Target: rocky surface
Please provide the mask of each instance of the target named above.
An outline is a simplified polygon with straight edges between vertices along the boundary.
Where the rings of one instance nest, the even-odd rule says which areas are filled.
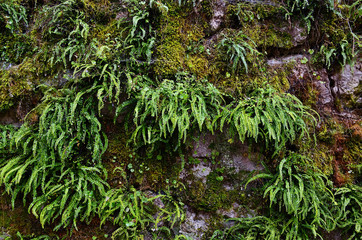
[[[210,17],[204,17],[199,9],[193,11],[189,15],[197,20],[172,15],[164,17],[161,29],[157,29],[157,37],[166,38],[170,32],[174,38],[171,47],[173,57],[179,57],[175,52],[180,51],[180,59],[173,60],[170,69],[163,77],[168,78],[174,71],[186,68],[201,79],[206,76],[221,89],[236,89],[266,81],[274,85],[280,90],[296,95],[303,103],[316,111],[321,117],[315,135],[319,146],[310,150],[322,164],[332,169],[328,176],[333,179],[336,186],[355,181],[349,166],[360,162],[358,155],[361,145],[362,63],[359,57],[354,64],[348,64],[342,68],[336,63],[329,70],[323,62],[315,64],[318,52],[311,53],[314,44],[320,44],[314,37],[319,29],[312,29],[310,33],[300,18],[285,20],[284,14],[268,16],[267,12],[279,6],[278,1],[267,1],[249,0],[241,1],[213,0],[205,12],[209,12]],[[184,203],[185,221],[174,227],[174,231],[196,240],[206,239],[219,226],[228,227],[234,225],[232,221],[221,221],[221,219],[250,217],[257,216],[264,200],[260,194],[255,192],[251,183],[246,189],[244,184],[253,174],[265,170],[262,163],[269,161],[270,153],[263,153],[265,147],[260,143],[246,140],[245,142],[234,141],[226,132],[212,133],[193,133],[193,140],[186,144],[183,168],[176,171],[172,168],[181,162],[180,157],[171,157],[176,161],[150,165],[151,171],[160,165],[160,172],[148,177],[153,179],[149,185],[129,171],[127,181],[136,183],[139,188],[147,186],[146,196],[155,197],[164,183],[164,176],[158,176],[163,173],[171,175],[185,189],[180,193],[175,190],[171,191],[175,198],[180,196]],[[230,73],[230,60],[225,61],[218,51],[218,43],[225,34],[239,32],[247,29],[252,32],[256,29],[256,35],[250,36],[259,52],[266,55],[263,59],[245,56],[251,68],[250,75],[242,73],[238,77]],[[40,102],[41,94],[35,94],[33,83],[28,81],[31,91],[14,99],[14,105],[0,112],[0,124],[10,124],[18,127],[22,125],[26,116]],[[105,122],[104,130],[110,137],[117,130],[113,123],[115,103],[105,102],[105,106],[102,110],[102,121]],[[66,85],[69,79],[73,77],[74,69],[65,69],[64,74],[60,74],[50,80],[44,77],[40,82],[48,86],[60,88]],[[245,12],[255,15],[241,24],[236,16],[228,17],[231,7],[240,3],[246,3]],[[106,151],[111,156],[116,152],[129,162],[133,151],[118,152],[129,147],[123,140],[119,145]],[[20,66],[0,61],[0,72],[18,72]],[[326,233],[326,239],[342,240],[342,233]],[[115,14],[116,20],[129,17],[129,12],[124,10]],[[290,149],[302,149],[306,147],[303,141],[289,145]],[[123,126],[125,120],[132,121],[122,114],[115,123]],[[0,240],[8,236],[6,227],[1,229]],[[28,115],[31,123],[38,122],[38,115]],[[166,205],[159,199],[154,202],[161,209]],[[164,48],[169,51],[167,43],[162,43]],[[327,151],[320,155],[318,148]],[[122,100],[128,99],[127,93],[123,95]],[[245,90],[241,89],[241,96],[245,96]],[[261,78],[255,71],[264,73]],[[11,81],[6,87],[17,84]],[[151,234],[147,233],[145,237],[151,239]],[[82,239],[91,239],[85,234]],[[324,33],[320,38],[327,38]],[[154,75],[161,76],[161,71]],[[269,164],[275,167],[275,162]],[[40,1],[44,4],[48,1]],[[103,34],[100,30],[97,34]]]

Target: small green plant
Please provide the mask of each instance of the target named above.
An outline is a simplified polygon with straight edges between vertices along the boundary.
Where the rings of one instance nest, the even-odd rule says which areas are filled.
[[[338,203],[338,210],[337,220],[338,218],[337,226],[342,229],[349,234],[349,240],[361,238],[362,236],[362,228],[361,230],[362,222],[362,187],[355,185],[349,185],[344,187],[337,189],[335,193],[336,202]]]
[[[112,189],[106,193],[104,200],[100,204],[98,208],[98,213],[101,220],[101,225],[110,220],[120,227],[112,233],[112,239],[135,239],[140,236],[142,236],[146,229],[152,228],[154,232],[154,236],[159,236],[157,232],[172,229],[175,224],[184,219],[184,213],[178,204],[170,199],[170,197],[166,195],[157,195],[153,197],[147,197],[141,192],[132,188],[128,191],[123,189]],[[152,215],[156,213],[152,208],[152,202],[157,199],[162,199],[165,203],[169,202],[168,207],[155,209],[159,212],[154,216]],[[169,222],[169,226],[164,224]],[[162,223],[162,227],[158,225]]]
[[[16,132],[16,128],[14,126],[10,125],[0,125],[0,134],[1,138],[0,145],[0,155],[1,157],[5,157],[5,155],[9,153],[10,143],[11,139],[12,139],[15,132]]]
[[[66,0],[52,6],[45,5],[40,12],[40,16],[35,24],[36,30],[41,33],[43,38],[49,41],[56,41],[67,37],[70,33],[74,29],[76,20],[84,17],[82,12],[78,10],[83,7],[82,1],[70,0]]]
[[[290,16],[295,16],[302,17],[304,22],[307,26],[308,33],[309,33],[311,29],[312,23],[314,21],[314,17],[313,15],[316,9],[321,5],[326,4],[322,1],[314,0],[286,0],[288,1],[284,1],[284,8],[286,12],[285,14],[285,18],[289,19],[290,22]],[[329,6],[328,3],[327,6]]]
[[[230,62],[232,65],[232,69],[233,73],[237,72],[241,68],[240,66],[241,62],[244,68],[246,73],[248,72],[248,54],[255,55],[259,53],[255,48],[255,43],[251,40],[244,34],[240,33],[232,38],[226,35],[224,35],[222,40],[219,42],[218,47],[221,50],[225,52],[226,61]]]
[[[1,26],[8,30],[13,34],[21,32],[21,27],[28,24],[27,20],[27,16],[26,9],[22,6],[18,4],[14,1],[13,0],[9,0],[9,1],[2,3],[0,3],[0,26]]]
[[[34,234],[30,235],[23,236],[20,232],[17,232],[16,236],[18,240],[57,240],[61,239],[57,236],[42,235],[40,236],[34,236]],[[10,236],[9,238],[5,238],[8,240],[12,240],[12,239]]]
[[[221,115],[214,119],[214,122],[219,121],[221,131],[225,124],[228,124],[232,133],[237,133],[242,143],[248,137],[258,141],[260,136],[267,143],[274,142],[275,148],[279,150],[289,141],[291,142],[298,138],[300,139],[304,137],[309,138],[309,134],[307,122],[314,126],[318,120],[313,115],[311,110],[303,105],[299,99],[290,94],[279,94],[271,87],[255,90],[247,99],[233,102],[221,112]]]
[[[256,240],[260,239],[271,240],[277,240],[282,239],[278,224],[279,222],[269,218],[263,216],[259,216],[251,218],[232,218],[227,220],[236,222],[233,226],[223,231],[221,230],[216,230],[212,236],[211,240],[221,239],[226,240],[241,239]]]

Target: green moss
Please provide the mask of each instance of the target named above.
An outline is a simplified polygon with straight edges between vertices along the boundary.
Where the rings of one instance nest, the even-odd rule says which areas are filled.
[[[343,39],[347,39],[347,34],[345,34],[349,32],[348,26],[346,22],[341,20],[339,17],[334,14],[330,12],[323,14],[323,19],[320,25],[320,30],[322,35],[323,33],[325,37],[326,37],[329,44],[331,44],[336,47]]]
[[[200,2],[202,7],[201,12],[202,13],[204,18],[209,19],[213,16],[213,14],[212,1],[210,0],[204,0]]]
[[[199,179],[192,177],[192,183],[188,186],[186,190],[186,194],[187,202],[194,208],[198,210],[213,212],[219,209],[229,209],[234,202],[240,202],[240,192],[236,190],[229,191],[225,189],[223,185],[224,181],[224,175],[220,171],[214,170],[207,176],[207,180],[205,184]]]
[[[32,44],[29,37],[26,36],[28,35],[21,35],[17,34],[13,35],[1,34],[0,37],[0,61],[3,61],[17,64],[21,62],[26,57],[31,55],[33,49],[32,48]]]
[[[253,23],[249,25],[244,27],[243,28],[243,32],[250,37],[251,40],[254,41],[258,48],[265,50],[269,48],[280,48],[289,49],[293,47],[291,34],[277,30],[276,26],[272,24],[268,25],[268,24]]]
[[[154,70],[157,75],[165,76],[169,75],[173,75],[177,73],[178,71],[182,71],[185,57],[186,56],[185,49],[180,42],[176,41],[171,41],[173,42],[168,42],[165,44],[158,46],[156,54],[157,54],[157,62],[156,62]]]
[[[193,73],[197,76],[201,78],[205,78],[207,77],[209,73],[209,69],[208,67],[209,63],[207,59],[203,57],[195,56],[191,56],[186,63],[188,65],[188,69],[189,69],[191,73]]]
[[[332,176],[334,169],[333,171],[334,162],[334,158],[333,154],[332,154],[329,146],[326,146],[322,144],[319,144],[318,147],[315,152],[313,152],[314,165],[317,169],[321,170],[322,173],[327,176]]]
[[[287,69],[288,68],[280,68],[282,69],[277,69],[268,73],[270,73],[269,79],[269,83],[276,89],[282,92],[289,90],[290,86],[288,78],[289,72]]]
[[[106,0],[81,0],[84,4],[84,9],[86,13],[89,20],[98,23],[107,24],[111,19],[115,17],[116,13],[115,14],[116,7],[115,3],[110,2],[112,1]]]
[[[232,21],[232,18],[236,18],[241,24],[251,22],[255,20],[253,19],[261,20],[265,20],[278,17],[282,15],[284,11],[282,7],[277,5],[259,4],[255,4],[243,3],[244,2],[233,5],[229,5],[227,10],[227,14]]]
[[[188,16],[183,16],[184,14],[179,15],[175,14],[178,10],[173,5],[168,13],[161,16],[159,29],[158,27],[159,44],[156,49],[156,54],[157,60],[154,67],[155,73],[159,76],[172,76],[181,71],[188,71],[200,78],[205,78],[208,74],[208,61],[203,51],[195,52],[191,50],[194,49],[203,48],[202,41],[204,34],[204,23],[201,19],[200,22],[192,23],[188,18]]]
[[[291,35],[285,32],[278,30],[280,27],[280,22],[283,22],[282,16],[283,10],[281,7],[263,4],[252,4],[240,3],[236,5],[230,5],[228,8],[229,24],[233,25],[234,24],[241,25],[242,32],[251,38],[251,40],[254,41],[258,48],[259,49],[263,49],[263,51],[269,48],[282,48],[289,49],[293,47]],[[287,26],[286,22],[283,24]]]
[[[25,62],[21,65],[15,66],[8,70],[0,71],[0,110],[4,110],[10,108],[16,101],[20,97],[27,94],[32,88],[32,81],[35,80],[31,78],[31,74],[29,77],[29,72],[27,68],[28,66]]]

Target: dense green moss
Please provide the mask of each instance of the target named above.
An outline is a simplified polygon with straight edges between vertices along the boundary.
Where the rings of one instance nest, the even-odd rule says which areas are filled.
[[[228,9],[228,16],[230,16],[231,25],[241,26],[241,30],[257,45],[257,48],[263,51],[273,48],[280,48],[289,49],[293,47],[292,38],[290,34],[281,30],[282,27],[287,28],[288,26],[287,22],[283,18],[283,8],[278,6],[258,4],[240,3],[236,5],[230,5]]]
[[[188,16],[177,15],[176,12],[180,10],[176,6],[172,6],[169,10],[169,12],[162,15],[160,20],[160,24],[157,31],[160,42],[156,49],[156,56],[157,60],[154,67],[155,73],[159,76],[174,76],[177,72],[186,70],[193,74],[199,78],[206,78],[209,72],[209,64],[205,55],[206,51],[202,41],[204,37],[205,23],[201,18],[196,19],[195,22],[191,22]]]

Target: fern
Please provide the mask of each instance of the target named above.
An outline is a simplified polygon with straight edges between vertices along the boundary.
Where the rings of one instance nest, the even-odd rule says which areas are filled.
[[[5,3],[0,3],[0,25],[5,25],[4,27],[10,31],[13,34],[17,33],[21,31],[21,27],[28,24],[27,20],[27,16],[26,9],[22,6],[18,4],[14,1],[10,0]]]
[[[16,128],[14,126],[10,125],[0,125],[0,156],[3,157],[7,154],[9,154],[10,146],[11,139],[12,139],[15,132],[16,132]]]
[[[22,194],[24,203],[28,194],[32,200],[29,209],[39,219],[43,226],[58,219],[60,222],[55,229],[72,225],[76,227],[76,221],[88,221],[94,216],[99,199],[104,195],[107,185],[102,178],[104,174],[101,164],[101,157],[107,147],[107,139],[101,131],[101,126],[97,116],[97,110],[93,96],[97,90],[96,86],[77,93],[74,89],[67,89],[60,91],[48,90],[43,100],[41,113],[38,126],[31,126],[25,124],[13,134],[7,146],[15,151],[11,159],[5,155],[0,158],[0,184],[4,184],[6,191],[12,195],[12,206],[18,194]]]
[[[52,222],[59,217],[60,221],[55,228],[55,231],[62,227],[73,225],[77,230],[77,221],[85,221],[89,222],[96,213],[99,201],[104,197],[107,184],[101,177],[99,168],[94,167],[82,167],[69,168],[62,172],[60,167],[57,174],[61,173],[60,177],[54,178],[50,180],[43,190],[44,194],[36,197],[33,200],[29,207],[29,212],[31,212],[38,218],[43,227],[47,223]]]
[[[226,58],[225,60],[230,62],[232,65],[232,69],[233,73],[237,72],[240,68],[241,63],[244,68],[246,73],[248,73],[248,55],[255,55],[259,53],[255,48],[255,43],[251,40],[245,35],[240,33],[232,38],[226,35],[224,35],[222,40],[219,43],[217,47],[226,53],[223,54]]]
[[[74,27],[76,19],[83,17],[82,13],[78,10],[80,6],[76,0],[65,0],[53,6],[47,6],[46,4],[40,12],[40,16],[35,24],[37,31],[41,33],[43,38],[47,40],[58,40],[68,36]]]
[[[158,141],[165,141],[175,134],[177,137],[177,142],[176,149],[180,143],[186,141],[188,131],[197,126],[201,132],[205,125],[207,129],[213,132],[212,120],[214,115],[220,113],[220,107],[224,101],[221,94],[212,84],[204,84],[197,83],[195,79],[184,74],[178,74],[176,81],[169,80],[165,80],[157,87],[144,85],[134,98],[119,106],[117,113],[122,112],[128,106],[134,104],[134,119],[135,129],[130,139],[136,144],[153,144]]]
[[[141,192],[131,188],[128,192],[123,189],[112,189],[106,193],[106,195],[102,202],[99,204],[98,213],[101,220],[101,225],[110,220],[120,227],[112,233],[112,239],[134,239],[142,234],[146,229],[152,227],[154,231],[158,232],[168,228],[165,226],[159,228],[159,224],[167,222],[171,223],[170,228],[173,228],[174,224],[184,219],[184,215],[178,204],[173,201],[171,201],[169,195],[157,195],[153,197],[147,197]],[[170,207],[158,208],[158,214],[154,215],[155,214],[151,207],[152,202],[157,199],[161,199],[167,202],[173,203],[173,208]]]
[[[316,123],[316,118],[312,115],[313,111],[303,105],[299,99],[292,95],[287,93],[279,95],[272,87],[266,87],[268,88],[255,90],[246,100],[236,101],[229,105],[214,121],[220,120],[220,129],[222,130],[225,123],[228,123],[232,131],[237,133],[241,141],[245,141],[246,137],[253,138],[256,142],[261,137],[266,143],[273,142],[277,150],[281,149],[287,142],[291,142],[298,139],[305,137],[309,139],[308,121],[313,127]]]
[[[184,74],[178,74],[175,81],[165,80],[155,87],[146,81],[138,83],[140,90],[134,92],[134,97],[117,107],[116,115],[131,109],[133,116],[135,128],[130,138],[136,146],[153,145],[157,142],[165,142],[177,136],[175,148],[186,142],[188,131],[197,128],[201,131],[205,128],[212,133],[216,130],[222,131],[227,124],[232,134],[237,133],[242,143],[247,138],[251,138],[257,141],[261,138],[267,143],[273,143],[277,152],[288,142],[304,138],[309,139],[309,133],[308,124],[314,126],[317,120],[313,115],[313,111],[306,107],[294,96],[290,94],[279,94],[271,87],[255,90],[250,96],[242,100],[236,99],[226,106],[222,94],[210,83],[204,85],[195,81],[195,79]],[[135,81],[129,76],[131,84]]]
[[[335,193],[336,202],[338,203],[338,208],[337,206],[338,213],[336,214],[338,222],[337,221],[337,226],[342,229],[346,232],[350,234],[350,236],[348,239],[352,240],[353,239],[357,239],[362,237],[362,232],[361,228],[362,224],[362,188],[357,185],[350,185],[337,189]]]
[[[287,239],[308,239],[311,235],[315,237],[319,236],[317,232],[317,228],[322,228],[328,231],[335,229],[336,225],[336,220],[334,217],[331,206],[335,204],[334,197],[331,191],[331,184],[326,177],[315,169],[311,168],[312,164],[310,159],[291,152],[289,157],[283,159],[279,164],[275,174],[259,174],[249,180],[247,184],[252,181],[261,178],[269,179],[264,188],[264,197],[269,197],[270,208],[278,207],[275,211],[284,213],[283,218],[289,220],[282,224],[282,229],[281,234]]]
[[[241,239],[256,240],[260,239],[271,240],[277,240],[282,239],[278,224],[279,222],[269,218],[263,216],[259,216],[251,218],[232,218],[227,221],[234,221],[235,225],[223,231],[219,230],[215,231],[210,240],[217,239],[226,239],[224,240],[233,239]]]

